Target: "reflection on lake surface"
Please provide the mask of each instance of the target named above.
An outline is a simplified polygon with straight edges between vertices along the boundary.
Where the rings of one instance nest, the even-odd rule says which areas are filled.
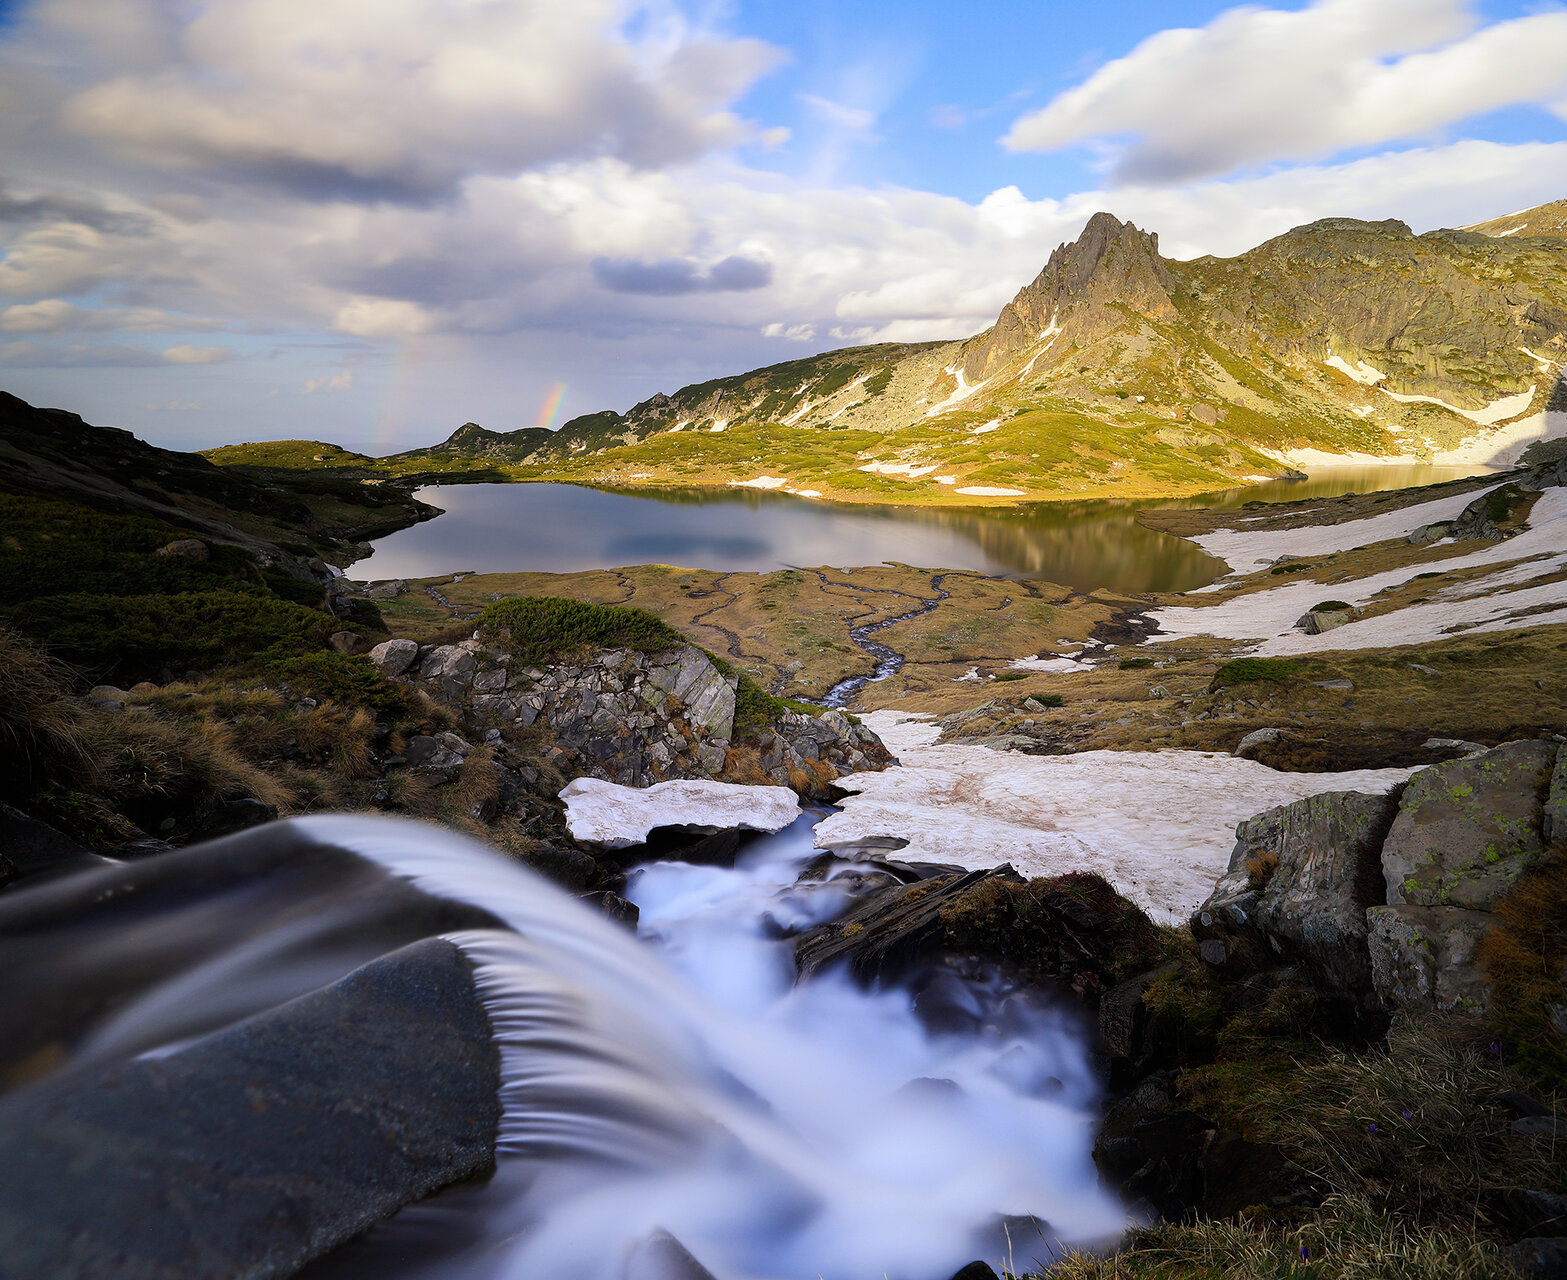
[[[856,566],[894,561],[920,566],[1032,577],[1084,590],[1103,587],[1126,592],[1188,590],[1215,579],[1225,567],[1190,543],[1143,527],[1135,521],[1139,506],[1210,506],[1254,500],[1281,501],[1430,483],[1470,473],[1450,468],[1374,467],[1341,469],[1298,482],[1280,481],[1195,499],[1140,504],[1106,501],[1040,503],[1008,508],[949,508],[831,505],[781,494],[736,488],[611,492],[551,483],[433,486],[418,490],[419,498],[443,508],[447,514],[377,541],[370,556],[348,570],[357,581],[429,576],[450,572],[572,571],[655,563],[716,570],[766,572],[790,566]]]

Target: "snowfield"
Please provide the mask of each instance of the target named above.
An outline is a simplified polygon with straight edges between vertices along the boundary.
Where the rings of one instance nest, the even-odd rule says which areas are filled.
[[[1093,751],[1065,756],[1035,756],[972,745],[936,744],[940,729],[926,718],[881,710],[862,717],[901,761],[898,767],[841,778],[839,785],[857,791],[815,829],[817,848],[877,836],[901,837],[910,843],[893,857],[982,868],[1009,861],[1024,876],[1056,875],[1074,871],[1096,871],[1161,922],[1183,920],[1205,899],[1227,867],[1237,822],[1269,808],[1326,791],[1384,792],[1411,775],[1411,768],[1337,773],[1286,773],[1227,755],[1185,751],[1139,752]]]

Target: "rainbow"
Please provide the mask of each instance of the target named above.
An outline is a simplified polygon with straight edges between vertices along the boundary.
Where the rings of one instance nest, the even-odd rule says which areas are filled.
[[[566,383],[557,381],[546,395],[538,413],[535,427],[552,428],[568,389]]]

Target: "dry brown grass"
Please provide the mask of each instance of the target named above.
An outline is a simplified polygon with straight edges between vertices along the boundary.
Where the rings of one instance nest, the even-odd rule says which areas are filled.
[[[0,626],[0,790],[15,795],[60,772],[73,777],[91,769],[83,738],[83,717],[79,708],[70,698],[69,669],[9,629]]]
[[[1521,1060],[1544,1075],[1567,1079],[1567,1040],[1551,1012],[1567,1007],[1567,850],[1557,848],[1550,860],[1519,881],[1493,908],[1501,926],[1482,939],[1476,952],[1492,983],[1495,1020]]]

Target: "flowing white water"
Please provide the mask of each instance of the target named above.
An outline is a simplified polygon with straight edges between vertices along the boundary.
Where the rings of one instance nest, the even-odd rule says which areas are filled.
[[[437,895],[479,904],[517,931],[451,934],[476,963],[479,985],[501,1041],[504,1085],[500,1172],[490,1184],[414,1207],[371,1236],[360,1259],[328,1275],[664,1279],[676,1275],[647,1243],[667,1231],[718,1279],[942,1280],[978,1256],[1020,1272],[1048,1263],[1053,1249],[1113,1238],[1125,1215],[1098,1187],[1090,1155],[1095,1089],[1083,1042],[1069,1017],[990,974],[944,982],[945,1032],[928,1031],[905,990],[864,991],[838,975],[795,986],[788,933],[838,914],[850,899],[846,880],[795,885],[813,850],[808,819],[750,846],[734,870],[660,863],[636,871],[629,893],[642,909],[645,940],[639,942],[528,872],[432,828],[357,818],[306,819],[320,841],[360,853]]]

